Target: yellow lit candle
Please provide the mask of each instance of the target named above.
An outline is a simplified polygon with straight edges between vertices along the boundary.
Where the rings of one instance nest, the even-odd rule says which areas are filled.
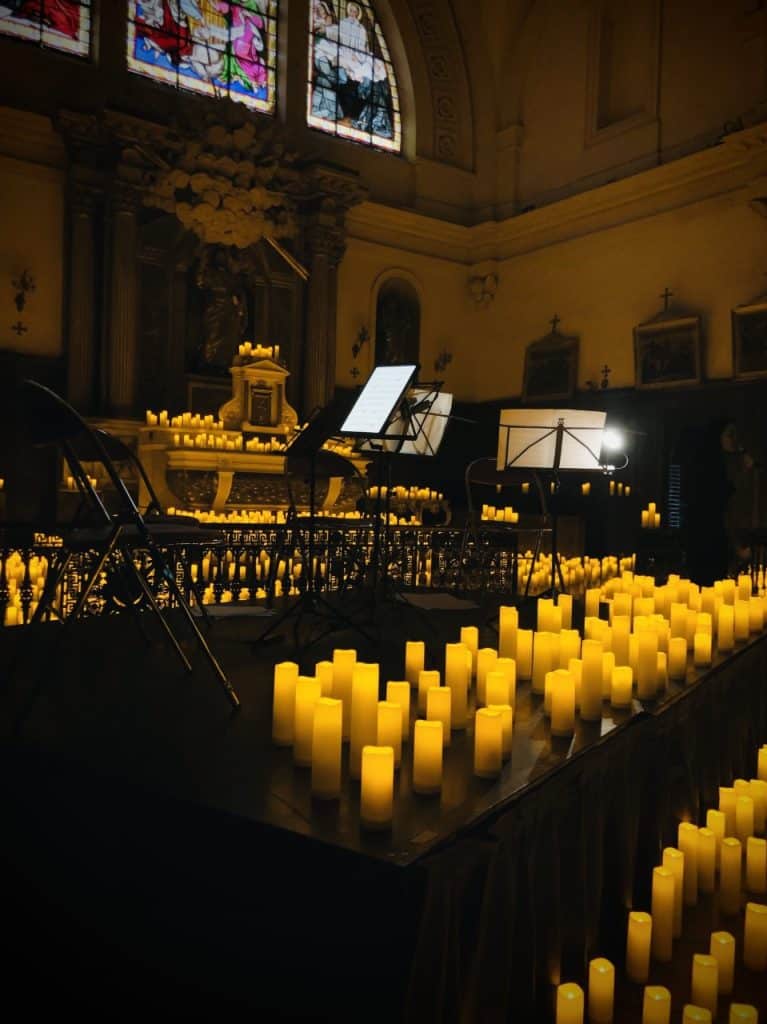
[[[675,883],[674,898],[674,910],[673,937],[678,938],[682,932],[682,927],[684,884],[684,874],[685,862],[683,853],[675,847],[666,847],[663,851],[663,866],[669,869],[673,874]]]
[[[656,659],[657,673],[657,683],[658,691],[662,693],[666,691],[668,684],[668,662],[667,653],[663,651],[659,651]]]
[[[630,666],[626,665],[622,665],[613,667],[612,676],[611,701],[612,706],[618,708],[623,708],[630,707],[632,702],[633,686],[633,674]]]
[[[752,779],[750,782],[750,792],[754,805],[754,829],[757,834],[763,834],[767,829],[767,782],[759,779]]]
[[[583,663],[580,658],[571,658],[567,667],[573,677],[575,692],[575,702],[576,710],[580,709],[580,694],[582,678],[582,669]]]
[[[694,636],[694,663],[696,667],[704,667],[710,665],[712,660],[712,637],[709,633],[696,632]]]
[[[581,686],[580,713],[582,718],[589,721],[600,720],[602,716],[602,671],[603,649],[601,642],[594,640],[584,640],[582,646],[582,663]]]
[[[718,868],[721,857],[721,844],[726,834],[726,815],[721,811],[709,809],[706,815],[706,821],[707,827],[715,834],[716,848],[716,862]]]
[[[767,840],[753,836],[747,838],[746,853],[746,887],[750,892],[761,894],[767,892]]]
[[[717,844],[714,832],[710,828],[705,827],[698,829],[698,885],[701,892],[712,893],[715,887],[716,862]]]
[[[518,611],[516,607],[502,605],[499,609],[499,639],[498,654],[503,657],[516,658],[516,651],[518,624]]]
[[[755,1006],[749,1004],[731,1003],[728,1024],[758,1024],[758,1012]]]
[[[685,905],[692,906],[697,903],[698,883],[698,829],[693,823],[681,822],[678,827],[678,849],[684,854],[683,895]]]
[[[735,807],[735,833],[744,847],[749,836],[754,835],[754,803],[750,796],[736,796]]]
[[[716,959],[718,964],[718,987],[720,995],[728,995],[732,993],[734,981],[735,955],[736,942],[733,935],[725,931],[719,931],[711,933],[710,944],[710,955]]]
[[[556,1009],[556,1024],[583,1024],[584,1006],[584,993],[580,986],[574,983],[564,983],[557,986]]]
[[[471,652],[464,642],[453,644],[447,644],[445,650],[445,685],[451,693],[451,720],[449,724],[452,729],[461,730],[466,729],[468,710],[468,693],[471,681]],[[473,657],[478,660],[478,655],[475,650]]]
[[[394,753],[391,747],[370,745],[365,745],[362,750],[361,762],[360,816],[362,825],[369,829],[386,829],[391,825],[393,809]]]
[[[587,588],[585,595],[585,617],[599,617],[599,608],[601,596],[601,588]]]
[[[588,995],[588,1020],[594,1024],[611,1024],[613,1017],[615,974],[614,966],[609,960],[601,957],[592,959],[589,964]]]
[[[502,763],[503,739],[503,721],[500,711],[484,708],[477,711],[475,717],[474,773],[480,777],[492,778],[500,774]]]
[[[273,718],[272,737],[275,744],[285,746],[291,745],[294,737],[295,695],[299,671],[299,666],[293,662],[282,662],[275,665],[274,670],[273,697]]]
[[[401,721],[402,743],[406,743],[409,736],[410,712],[410,700],[411,696],[410,685],[407,681],[387,681],[386,700],[391,703],[395,703],[400,707],[401,717]]]
[[[477,700],[478,704],[482,705],[486,704],[485,685],[487,673],[493,669],[498,658],[498,652],[492,648],[480,648],[477,654],[477,671],[476,684]]]
[[[516,656],[517,672],[518,679],[527,680],[531,678],[533,662],[533,635],[532,630],[518,629],[517,634],[517,652]]]
[[[559,663],[559,667],[567,670],[571,659],[580,658],[581,648],[581,639],[580,634],[577,630],[569,629],[563,629],[560,634]]]
[[[486,703],[489,705],[512,704],[508,677],[504,671],[493,670],[487,674],[486,681]]]
[[[767,905],[749,902],[746,906],[743,948],[743,962],[746,968],[753,971],[767,971]]]
[[[717,647],[720,652],[731,651],[734,647],[734,610],[732,606],[723,604],[719,610],[717,632]]]
[[[668,662],[668,672],[669,678],[677,680],[685,678],[687,665],[687,645],[685,637],[673,637],[669,639]]]
[[[433,720],[420,720],[415,722],[413,748],[413,788],[415,792],[426,795],[440,792],[442,783],[443,751],[442,722]]]
[[[476,664],[478,648],[478,628],[475,626],[462,626],[460,632],[460,642],[464,644],[471,653],[472,657],[472,674],[476,673]]]
[[[392,747],[395,767],[400,764],[402,748],[402,710],[399,703],[387,701],[378,701],[377,717],[376,745],[380,747]]]
[[[630,911],[628,919],[626,954],[626,971],[630,980],[638,984],[644,984],[648,979],[651,944],[652,920],[650,914],[640,911]]]
[[[712,1018],[710,1010],[705,1007],[698,1006],[694,1004],[686,1004],[683,1009],[682,1024],[711,1024]]]
[[[622,666],[629,664],[629,642],[631,618],[627,615],[613,615],[612,624],[612,649],[615,655],[616,665]]]
[[[314,796],[323,799],[335,799],[340,796],[343,711],[342,702],[335,698],[321,697],[317,702],[314,713],[311,764],[311,789]]]
[[[570,630],[572,627],[572,619],[573,599],[571,595],[566,593],[560,593],[557,599],[557,606],[561,611],[561,628],[564,630]]]
[[[443,728],[443,746],[449,746],[451,735],[451,699],[452,693],[450,687],[430,687],[427,694],[426,720],[433,720],[442,722]]]
[[[293,753],[295,764],[302,766],[310,766],[312,759],[312,747],[315,709],[321,695],[320,682],[312,677],[299,676],[296,685]]]
[[[717,1010],[718,994],[718,962],[715,957],[705,954],[693,954],[691,985],[691,998],[694,1004],[708,1009],[711,1015],[715,1015]]]
[[[334,668],[332,696],[343,701],[343,739],[348,741],[350,733],[351,713],[352,678],[357,658],[356,651],[352,649],[333,649],[333,664]]]
[[[664,986],[648,986],[644,988],[642,1024],[670,1024],[671,1014],[671,992]]]
[[[542,695],[545,691],[545,678],[547,673],[555,669],[558,663],[558,650],[552,632],[536,632],[534,636],[532,691]]]
[[[501,714],[502,720],[502,759],[507,760],[511,755],[512,747],[513,725],[513,708],[508,704],[499,704],[497,705],[488,705],[489,709],[497,711]]]
[[[751,597],[749,600],[749,623],[750,633],[756,633],[761,632],[764,628],[764,605],[763,600],[759,597]]]
[[[552,678],[551,689],[552,698],[551,709],[551,735],[556,736],[571,736],[574,730],[575,714],[575,684],[571,673],[567,670],[558,669],[551,673]]]
[[[736,831],[736,794],[733,787],[719,787],[719,809],[725,816],[725,835],[735,835]]]
[[[354,779],[360,778],[362,747],[375,744],[377,731],[377,708],[379,697],[379,664],[358,662],[354,666],[352,685],[349,766],[350,777]]]
[[[508,686],[508,697],[507,702],[513,706],[515,700],[516,680],[517,668],[515,660],[508,658],[499,657],[496,661],[493,671],[503,672],[506,677]]]
[[[720,910],[727,915],[734,915],[740,912],[741,905],[741,884],[742,866],[741,862],[742,848],[740,841],[732,836],[726,836],[723,840],[721,846],[720,885]]]
[[[674,896],[675,882],[673,872],[665,866],[654,867],[652,883],[652,906],[651,910],[652,922],[652,954],[655,959],[664,962],[670,961],[672,957],[673,927],[674,921]]]
[[[427,695],[430,688],[440,686],[440,673],[436,670],[423,670],[419,673],[418,684],[418,714],[426,716]]]
[[[615,657],[612,651],[607,650],[603,653],[602,666],[602,694],[603,700],[610,700],[612,684],[612,675],[615,665]]]
[[[407,641],[405,648],[405,677],[413,688],[418,686],[420,672],[424,670],[425,648],[425,644],[421,641]]]
[[[758,752],[758,757],[757,778],[763,781],[767,781],[767,745],[763,745]]]
[[[331,661],[324,660],[317,663],[315,667],[315,676],[320,683],[322,697],[330,697],[333,695],[334,677],[334,667]]]
[[[734,637],[737,642],[742,642],[748,639],[750,628],[750,609],[748,601],[736,600],[734,607]]]
[[[653,700],[657,694],[657,670],[658,636],[654,631],[646,630],[638,634],[637,641],[638,648],[637,659],[637,695],[640,700]]]

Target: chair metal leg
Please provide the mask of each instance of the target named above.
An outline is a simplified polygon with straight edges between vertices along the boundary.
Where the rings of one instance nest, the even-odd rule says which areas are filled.
[[[134,564],[130,552],[120,547],[119,549],[125,562],[129,566],[155,614],[159,620],[167,636],[187,671],[192,672],[192,666],[181,647],[173,631],[162,614],[162,612],[150,587],[146,580]]]

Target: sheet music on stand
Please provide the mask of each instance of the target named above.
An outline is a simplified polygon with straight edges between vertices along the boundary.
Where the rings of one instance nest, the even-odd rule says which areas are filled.
[[[385,436],[392,416],[399,407],[418,367],[413,364],[398,366],[377,366],[364,386],[351,410],[339,429],[342,435],[369,438],[367,439]]]
[[[602,471],[603,467],[599,459],[607,413],[598,411],[563,409],[514,409],[500,411],[497,459],[497,470],[513,467],[535,469],[566,469],[590,471]],[[558,439],[561,444],[557,460]]]
[[[438,386],[416,386],[407,391],[405,399],[410,411],[405,413],[402,404],[391,420],[384,435],[377,443],[365,442],[359,447],[365,452],[384,451],[394,454],[434,456],[442,442],[453,405],[453,395],[441,392]]]

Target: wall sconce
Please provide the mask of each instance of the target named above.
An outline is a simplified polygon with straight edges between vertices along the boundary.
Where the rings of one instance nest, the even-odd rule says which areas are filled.
[[[593,392],[601,389],[603,390],[608,388],[609,384],[609,376],[611,372],[611,368],[606,364],[602,367],[601,374],[601,380],[598,384],[591,380],[586,381],[586,387]]]
[[[434,370],[438,373],[442,373],[452,361],[453,357],[449,351],[443,350],[437,357],[434,362]]]

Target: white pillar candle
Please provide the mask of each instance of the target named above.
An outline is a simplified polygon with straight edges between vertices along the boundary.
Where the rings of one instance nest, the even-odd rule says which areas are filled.
[[[652,919],[649,913],[638,911],[630,911],[628,919],[626,954],[626,971],[630,980],[638,984],[644,984],[648,979],[652,928]]]
[[[589,964],[588,995],[588,1020],[594,1024],[612,1024],[613,1018],[615,975],[615,970],[613,964],[605,958],[599,957],[591,960]]]
[[[673,937],[678,938],[682,932],[684,881],[684,856],[680,850],[672,847],[666,847],[663,851],[663,866],[669,869],[673,874],[675,887],[674,892],[674,910]]]
[[[682,1024],[711,1024],[712,1020],[711,1013],[707,1008],[698,1006],[694,1004],[687,1004],[683,1007]]]
[[[750,779],[750,791],[754,806],[754,829],[757,834],[763,834],[767,829],[767,782],[759,779]]]
[[[333,662],[326,660],[318,662],[315,666],[315,676],[320,683],[322,697],[330,697],[333,695],[334,673]]]
[[[698,846],[697,850],[698,862],[698,884],[699,890],[705,893],[712,893],[715,888],[717,843],[715,833],[709,827],[698,828]]]
[[[559,593],[557,600],[557,605],[561,613],[561,629],[568,630],[572,629],[572,618],[573,600],[572,595],[565,593]]]
[[[362,825],[369,829],[386,829],[391,825],[393,808],[394,753],[391,747],[366,744],[362,749],[361,756],[360,816]]]
[[[400,707],[401,717],[401,727],[402,743],[406,743],[409,736],[410,714],[410,703],[411,695],[410,684],[406,681],[388,681],[386,691],[386,700],[391,703],[395,703]]]
[[[710,955],[716,959],[718,964],[718,982],[720,995],[730,995],[733,989],[734,981],[735,955],[736,945],[734,937],[731,933],[724,931],[716,931],[711,934],[710,941]]]
[[[685,905],[693,906],[697,903],[698,885],[698,828],[693,823],[681,822],[678,827],[678,849],[684,854],[684,867],[683,896]]]
[[[494,704],[512,704],[508,677],[505,672],[497,670],[493,670],[487,673],[485,688],[486,688],[486,701],[487,705]]]
[[[478,704],[483,705],[487,703],[485,693],[485,684],[487,673],[493,669],[498,659],[498,652],[492,648],[480,648],[477,654],[477,667],[476,688],[477,700]]]
[[[532,630],[518,629],[517,634],[517,652],[516,656],[517,674],[518,678],[522,680],[528,680],[532,677],[533,655],[533,635]]]
[[[712,635],[707,633],[696,632],[694,636],[693,646],[694,656],[694,665],[697,667],[705,667],[710,665],[712,660]]]
[[[587,588],[585,595],[585,617],[592,617],[597,618],[599,615],[599,608],[601,597],[601,588]]]
[[[377,708],[379,697],[379,664],[356,662],[352,682],[349,764],[349,772],[352,779],[360,779],[362,748],[367,745],[375,745],[377,729]]]
[[[669,678],[676,680],[684,679],[686,675],[687,663],[687,648],[686,639],[679,637],[672,637],[669,642],[668,661],[668,672]]]
[[[748,1004],[732,1003],[730,1006],[730,1011],[728,1020],[729,1024],[758,1024],[758,1011],[755,1006]]]
[[[580,709],[580,695],[582,679],[582,671],[583,663],[580,658],[571,658],[567,667],[573,677],[575,690],[575,702],[576,710]]]
[[[615,655],[616,666],[628,665],[629,661],[629,642],[631,618],[627,615],[614,615],[612,622],[612,649]]]
[[[554,639],[554,635],[550,632],[536,632],[534,636],[532,687],[534,693],[543,694],[545,690],[545,675],[557,667],[558,659],[558,653]]]
[[[475,715],[474,773],[480,777],[492,778],[500,774],[502,763],[503,737],[503,723],[500,711],[484,708],[477,711]]]
[[[299,665],[293,662],[281,662],[274,665],[273,696],[273,718],[272,735],[273,741],[276,745],[287,746],[292,744],[294,735],[295,699],[296,686],[299,673]]]
[[[416,793],[427,795],[438,793],[442,785],[443,751],[442,723],[438,721],[419,720],[415,722],[413,748],[413,788]]]
[[[603,700],[610,700],[612,684],[612,675],[615,665],[615,657],[613,651],[604,651],[602,661],[602,694]]]
[[[443,728],[443,746],[449,746],[451,738],[451,702],[452,692],[450,687],[430,687],[427,693],[426,716],[427,720],[434,720],[442,722]]]
[[[718,996],[718,962],[715,957],[707,954],[693,954],[691,981],[691,998],[694,1004],[708,1009],[711,1015],[715,1015],[717,1010]]]
[[[335,799],[340,797],[343,712],[341,700],[322,696],[317,702],[314,712],[311,763],[311,790],[313,795],[322,799]]]
[[[729,836],[735,835],[736,829],[736,820],[735,816],[736,806],[736,794],[733,787],[723,787],[719,786],[719,809],[725,816],[725,834]]]
[[[757,776],[758,780],[767,781],[767,745],[764,745],[759,748],[758,755]]]
[[[753,801],[750,796],[741,796],[736,793],[735,810],[735,833],[744,847],[749,836],[754,835],[754,806]]]
[[[499,656],[514,658],[516,654],[518,623],[518,611],[516,607],[502,605],[499,609],[499,641],[498,652]]]
[[[633,692],[633,677],[631,668],[627,665],[617,665],[613,668],[612,675],[611,696],[610,701],[613,707],[620,708],[624,708],[631,707]]]
[[[642,1024],[670,1024],[671,1016],[671,994],[669,989],[663,986],[649,986],[644,987],[643,1002]]]
[[[352,649],[333,649],[333,687],[332,696],[343,701],[343,739],[348,741],[350,733],[352,681],[354,668],[357,658],[356,651]]]
[[[580,713],[582,718],[589,721],[600,720],[602,716],[602,666],[603,650],[601,642],[593,640],[584,640],[582,647],[582,667]]]
[[[731,651],[734,647],[734,610],[732,606],[723,604],[719,610],[717,636],[717,647],[720,652],[724,652]]]
[[[440,686],[440,673],[436,670],[423,670],[419,673],[418,682],[418,715],[426,716],[427,695],[430,688]]]
[[[554,604],[553,599],[545,598],[538,598],[536,606],[536,629],[538,633],[556,631],[552,627]]]
[[[664,693],[668,686],[668,662],[667,653],[663,651],[658,651],[656,662],[657,680],[658,693]]]
[[[508,702],[513,706],[515,702],[515,698],[517,671],[516,661],[513,659],[499,657],[496,661],[493,671],[504,672],[508,683],[508,692],[509,690]]]
[[[720,884],[720,911],[726,915],[733,916],[740,912],[741,905],[742,847],[739,840],[731,836],[726,836],[721,843]]]
[[[749,623],[750,633],[756,633],[761,632],[764,628],[764,605],[763,600],[759,597],[751,597],[749,600]]]
[[[747,890],[754,893],[763,894],[767,892],[767,840],[753,836],[747,838],[746,851],[746,886]]]
[[[511,755],[512,747],[513,725],[513,708],[508,704],[498,704],[496,705],[487,705],[492,710],[497,711],[501,714],[502,722],[502,759],[507,760]]]
[[[551,674],[552,678],[551,687],[551,732],[552,736],[571,736],[574,730],[575,714],[575,686],[573,678],[568,670],[557,669]]]
[[[742,642],[748,639],[750,630],[750,609],[748,601],[736,600],[734,607],[734,637],[737,642]]]
[[[420,672],[424,670],[425,649],[425,645],[423,641],[407,641],[405,647],[405,677],[413,688],[418,686]]]
[[[716,863],[718,869],[721,858],[721,844],[726,834],[726,816],[723,812],[713,809],[708,809],[706,816],[706,826],[714,833],[716,844]]]
[[[479,634],[477,626],[462,626],[460,632],[460,642],[464,644],[471,653],[472,657],[472,675],[476,674],[476,662],[477,658]]]
[[[468,695],[471,679],[470,659],[466,656],[471,653],[464,642],[453,644],[447,644],[445,648],[445,686],[452,692],[451,705],[451,729],[462,730],[466,728],[468,713]]]
[[[743,952],[743,963],[748,970],[763,972],[767,970],[767,905],[750,902],[746,904]]]
[[[655,632],[648,630],[639,634],[638,639],[637,674],[637,693],[639,700],[653,700],[657,694],[657,668],[658,638]]]
[[[314,716],[317,703],[321,697],[320,681],[312,677],[299,676],[296,684],[293,752],[295,764],[302,766],[311,766]]]
[[[569,667],[569,660],[580,657],[581,649],[581,639],[580,634],[577,630],[567,629],[563,629],[560,634],[559,659],[559,667],[565,669]]]
[[[395,767],[399,766],[401,760],[402,744],[402,713],[400,704],[386,700],[378,702],[377,713],[376,745],[380,747],[392,747]]]
[[[556,1007],[556,1024],[583,1024],[584,1008],[584,993],[580,986],[574,983],[565,983],[557,986]]]

